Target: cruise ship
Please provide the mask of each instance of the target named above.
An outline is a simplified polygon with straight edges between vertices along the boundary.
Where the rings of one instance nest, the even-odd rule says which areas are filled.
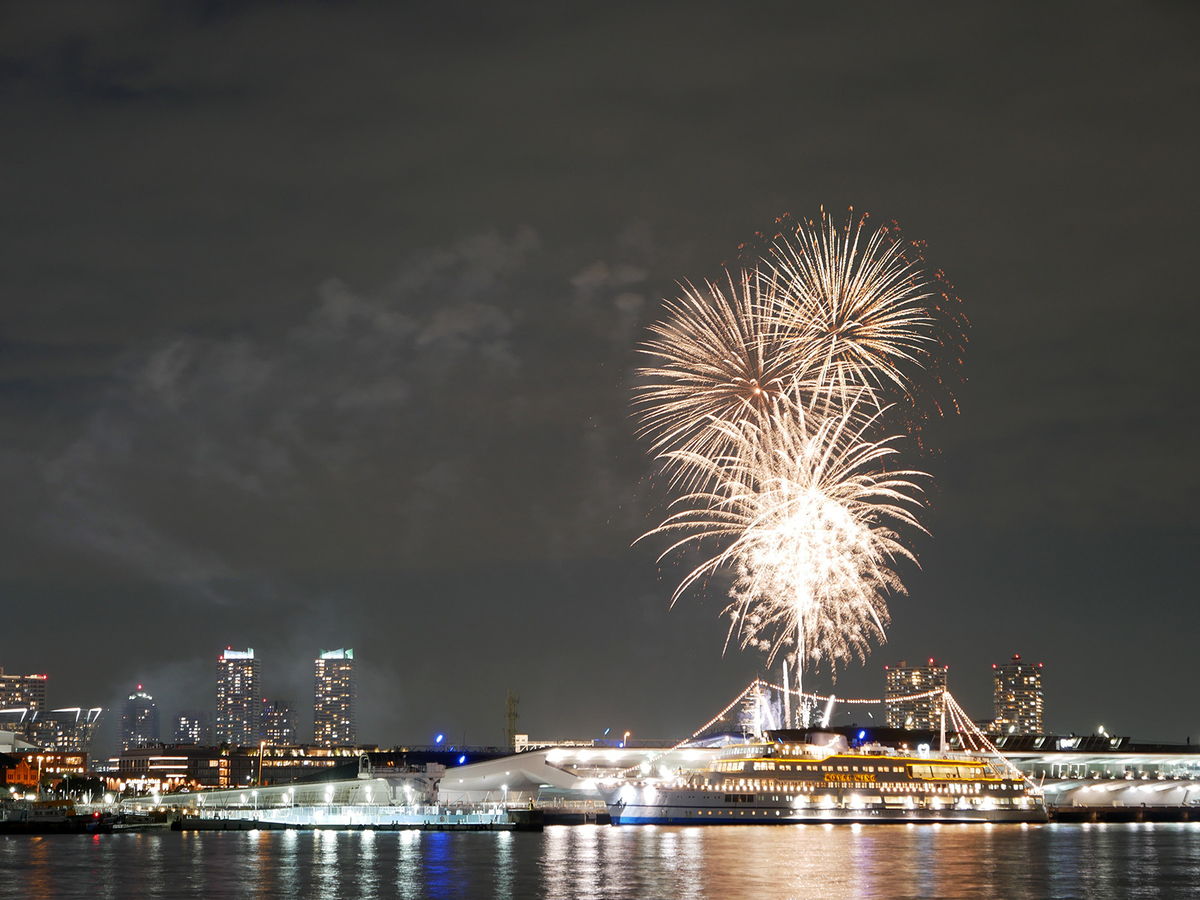
[[[660,779],[613,781],[598,785],[614,824],[749,824],[933,822],[959,823],[980,822],[1042,823],[1048,820],[1041,789],[1001,762],[960,754],[924,751],[917,755],[875,743],[851,748],[845,736],[831,733],[782,731],[767,733],[763,738],[722,748],[706,770],[673,772]]]

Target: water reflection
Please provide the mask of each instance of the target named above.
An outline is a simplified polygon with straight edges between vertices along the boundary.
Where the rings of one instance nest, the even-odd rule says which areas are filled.
[[[1194,895],[1200,876],[1200,825],[1182,825],[855,827],[833,825],[683,828],[550,827],[542,834],[381,832],[248,832],[75,836],[0,836],[0,896],[30,898],[196,897],[445,900],[449,898],[636,898],[799,897],[911,898],[1177,897]]]
[[[397,892],[395,896],[407,900],[422,897],[420,879],[420,831],[405,831],[395,835],[397,846],[396,860],[393,869],[395,881],[394,886]]]
[[[373,831],[369,830],[361,833],[355,870],[355,879],[358,889],[358,896],[364,900],[375,900],[378,896],[378,871],[376,859],[376,836]]]
[[[512,896],[515,883],[515,872],[513,848],[513,834],[509,832],[503,832],[496,835],[495,849],[496,853],[494,867],[496,896]]]

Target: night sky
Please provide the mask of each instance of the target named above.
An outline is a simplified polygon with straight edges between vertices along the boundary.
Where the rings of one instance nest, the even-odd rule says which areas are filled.
[[[439,731],[476,745],[501,742],[506,688],[521,695],[519,730],[538,738],[587,738],[611,729],[664,740],[692,733],[764,669],[762,654],[724,648],[721,586],[669,602],[683,569],[637,538],[663,518],[664,492],[629,412],[637,343],[679,280],[717,277],[741,245],[785,213],[896,220],[956,286],[972,326],[959,415],[937,426],[941,454],[924,462],[937,481],[907,596],[893,598],[888,643],[831,682],[826,670],[805,685],[850,696],[881,696],[885,663],[934,657],[950,666],[949,687],[974,717],[991,717],[991,665],[1015,654],[1043,663],[1049,729],[1170,740],[1200,735],[1197,581],[1197,250],[1200,240],[1200,7],[1187,2],[1034,4],[562,4],[361,3],[354,2],[7,3],[0,14],[0,497],[0,664],[8,674],[48,672],[51,706],[115,706],[139,682],[157,699],[166,732],[177,708],[214,706],[216,656],[227,646],[257,650],[267,697],[292,700],[308,735],[316,651],[353,646],[360,665],[360,741],[423,744]]]

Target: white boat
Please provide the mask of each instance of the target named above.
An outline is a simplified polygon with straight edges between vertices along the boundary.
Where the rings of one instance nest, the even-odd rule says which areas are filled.
[[[881,823],[894,822],[1047,822],[1047,814],[1041,790],[1010,766],[966,754],[922,753],[917,755],[876,744],[851,748],[843,735],[805,732],[774,732],[761,739],[723,748],[706,770],[673,772],[664,777],[611,780],[597,785],[608,807],[613,824],[789,824],[813,822]]]

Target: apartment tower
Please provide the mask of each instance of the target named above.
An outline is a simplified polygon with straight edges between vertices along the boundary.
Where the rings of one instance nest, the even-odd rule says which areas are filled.
[[[357,704],[354,653],[353,649],[341,649],[330,651],[321,651],[315,663],[314,716],[314,743],[324,746],[344,746],[357,744],[356,708]]]
[[[227,648],[218,659],[215,736],[217,743],[227,743],[232,746],[248,746],[258,744],[261,739],[261,714],[262,698],[259,663],[252,648],[242,651],[234,651]]]

